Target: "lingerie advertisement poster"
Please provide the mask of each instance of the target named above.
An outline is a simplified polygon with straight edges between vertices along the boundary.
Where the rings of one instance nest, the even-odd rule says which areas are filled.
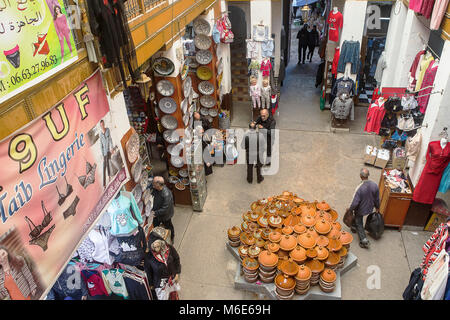
[[[6,100],[61,70],[68,65],[77,60],[77,52],[70,26],[71,21],[62,0],[0,0],[0,103]]]
[[[0,165],[1,169],[0,188],[0,299],[43,299],[45,295],[78,246],[84,236],[91,228],[117,192],[129,180],[125,168],[121,150],[120,137],[116,137],[107,98],[99,70],[46,113],[0,142]]]

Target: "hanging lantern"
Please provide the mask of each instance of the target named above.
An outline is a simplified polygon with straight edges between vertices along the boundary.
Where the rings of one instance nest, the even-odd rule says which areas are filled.
[[[137,85],[138,84],[142,98],[147,102],[148,99],[150,94],[150,87],[152,86],[152,82],[151,78],[146,75],[145,73],[141,72],[140,76],[138,80],[136,80]]]
[[[311,10],[309,6],[310,5],[304,5],[301,10],[302,11],[307,11]]]

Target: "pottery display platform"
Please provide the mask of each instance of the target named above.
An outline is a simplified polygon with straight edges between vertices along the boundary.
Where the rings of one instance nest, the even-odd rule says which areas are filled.
[[[292,300],[341,300],[341,284],[340,277],[352,268],[357,265],[357,258],[353,253],[349,252],[344,266],[340,269],[335,271],[336,273],[335,290],[330,293],[326,293],[321,290],[319,285],[311,286],[311,288],[305,295],[294,294]],[[274,283],[265,283],[259,280],[254,283],[249,283],[244,279],[241,262],[238,249],[233,247],[227,242],[226,245],[230,252],[232,253],[233,257],[237,259],[239,263],[237,269],[235,279],[235,288],[237,289],[251,291],[258,294],[263,294],[273,300],[278,300],[275,291],[276,287]]]

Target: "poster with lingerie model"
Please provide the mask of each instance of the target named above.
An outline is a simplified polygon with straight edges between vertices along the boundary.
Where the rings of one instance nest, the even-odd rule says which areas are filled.
[[[99,70],[75,89],[75,90],[46,113],[0,142],[0,299],[39,299],[43,296],[57,278],[59,272],[63,269],[84,236],[90,229],[119,190],[129,179],[125,169],[119,134],[113,123],[108,102]]]
[[[62,0],[0,0],[0,103],[6,100],[61,70],[71,63],[77,60],[77,52],[71,27],[77,20],[74,15],[70,16],[65,7]]]

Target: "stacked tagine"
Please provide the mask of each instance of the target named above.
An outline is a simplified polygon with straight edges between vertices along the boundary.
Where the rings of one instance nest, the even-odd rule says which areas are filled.
[[[284,191],[281,195],[274,196],[259,200],[252,203],[249,210],[242,215],[243,221],[240,226],[234,226],[228,230],[228,236],[229,244],[239,250],[245,280],[249,282],[255,282],[259,280],[266,283],[274,282],[276,287],[276,294],[279,299],[291,299],[295,293],[300,294],[306,294],[312,285],[320,285],[323,291],[330,292],[335,289],[336,271],[344,266],[354,236],[343,230],[341,225],[337,220],[339,214],[324,201],[309,202],[288,191]]]

